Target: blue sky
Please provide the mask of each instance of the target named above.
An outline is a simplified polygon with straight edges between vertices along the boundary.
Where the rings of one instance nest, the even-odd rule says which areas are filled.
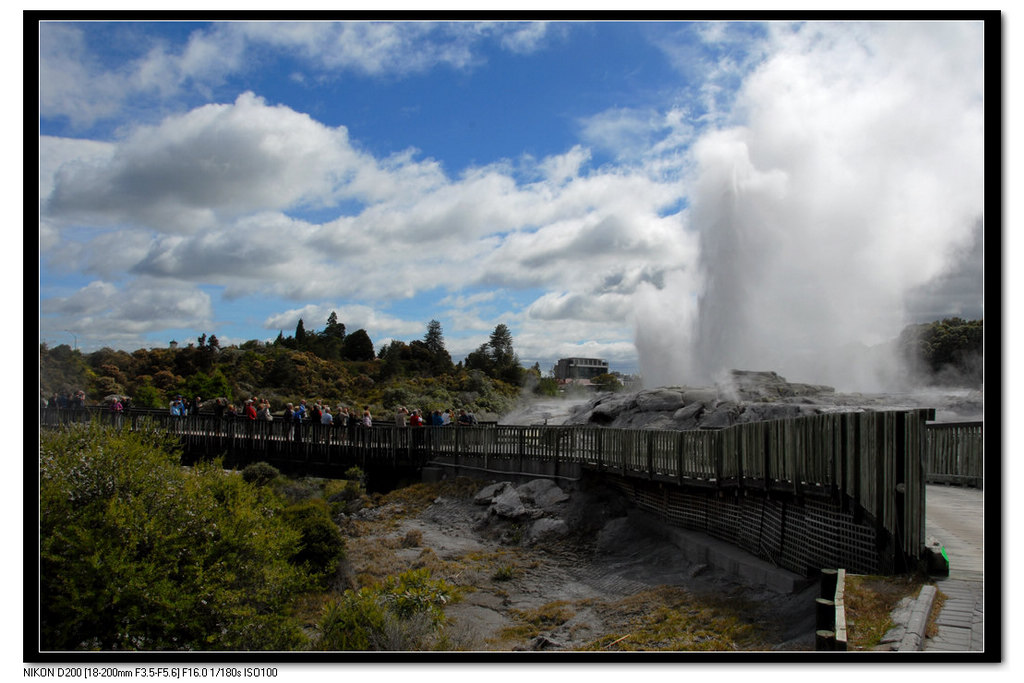
[[[980,22],[825,23],[673,22],[430,23],[409,22],[42,23],[39,55],[40,341],[93,349],[158,347],[212,333],[228,344],[292,334],[300,317],[306,329],[322,329],[332,310],[350,331],[364,327],[376,345],[422,337],[431,318],[440,321],[453,359],[461,360],[504,322],[524,363],[548,370],[560,356],[601,356],[615,369],[678,382],[728,366],[783,370],[806,382],[829,380],[836,369],[807,362],[841,347],[866,347],[895,337],[904,324],[949,315],[982,317],[984,35]]]

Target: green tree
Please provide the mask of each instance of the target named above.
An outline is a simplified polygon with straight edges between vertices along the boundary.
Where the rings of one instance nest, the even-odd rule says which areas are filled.
[[[423,342],[429,357],[428,372],[434,376],[452,372],[453,368],[451,357],[446,348],[441,323],[433,319],[428,324]]]
[[[188,377],[181,389],[183,394],[189,397],[198,396],[207,399],[222,397],[231,398],[233,393],[230,382],[219,367],[218,368],[209,374],[200,372]]]
[[[338,320],[336,312],[332,311],[327,320],[327,323],[323,333],[327,337],[342,340],[346,334],[346,328],[344,324],[338,322]]]
[[[300,317],[297,324],[294,337],[297,350],[298,349],[304,349],[306,344],[306,333],[303,321]]]
[[[219,462],[182,469],[173,439],[161,431],[111,430],[92,423],[40,434],[40,590],[41,644],[44,650],[265,650],[293,649],[305,643],[298,623],[287,615],[287,602],[309,582],[303,569],[289,560],[299,549],[300,533],[286,524],[281,514],[282,503],[270,490],[249,485],[237,474],[224,471]]]
[[[155,387],[150,383],[146,382],[138,386],[133,393],[131,404],[136,407],[145,408],[166,408],[168,404],[168,400],[165,394]]]
[[[968,321],[956,317],[934,322],[909,326],[903,330],[898,341],[903,356],[912,372],[922,376],[928,381],[947,384],[980,384],[983,380],[984,330],[983,320]]]
[[[518,358],[513,347],[513,339],[509,328],[504,324],[499,324],[492,333],[488,344],[494,365],[493,373],[495,378],[514,384],[520,384],[522,377]]]
[[[619,391],[623,386],[622,384],[616,376],[610,373],[604,373],[591,378],[591,382],[601,391]]]
[[[342,359],[352,361],[369,361],[375,358],[374,348],[369,336],[364,329],[359,329],[354,332],[346,336],[342,349]]]

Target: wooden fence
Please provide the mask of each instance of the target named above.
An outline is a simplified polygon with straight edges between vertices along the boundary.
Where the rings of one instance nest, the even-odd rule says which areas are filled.
[[[926,470],[928,483],[954,484],[982,488],[984,483],[984,422],[941,423],[932,423],[927,426],[927,438],[928,442]]]
[[[792,499],[814,498],[853,512],[854,519],[865,519],[905,557],[917,557],[924,546],[926,472],[932,457],[926,455],[926,447],[964,441],[966,432],[925,426],[935,413],[931,410],[834,413],[783,420],[740,424],[718,430],[677,431],[616,429],[582,426],[537,426],[397,427],[391,424],[347,429],[310,424],[218,419],[212,415],[177,417],[157,412],[135,412],[117,417],[108,410],[74,414],[43,410],[43,425],[96,416],[132,429],[143,420],[155,422],[178,436],[191,458],[222,454],[233,467],[263,460],[285,469],[340,476],[352,465],[390,469],[434,466],[491,472],[527,472],[545,476],[578,476],[583,472],[604,473],[625,480],[671,485],[678,490]]]

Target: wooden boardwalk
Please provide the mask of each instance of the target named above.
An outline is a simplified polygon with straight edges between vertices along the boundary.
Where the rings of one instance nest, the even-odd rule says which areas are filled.
[[[949,577],[936,581],[936,588],[947,597],[936,620],[937,634],[925,640],[923,650],[927,652],[980,652],[985,650],[984,631],[985,616],[984,533],[985,527],[984,492],[977,489],[928,484],[926,494],[926,533],[943,544],[949,560]]]

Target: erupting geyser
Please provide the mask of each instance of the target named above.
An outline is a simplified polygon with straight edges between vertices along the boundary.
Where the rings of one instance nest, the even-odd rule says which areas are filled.
[[[700,237],[699,259],[665,278],[663,288],[646,287],[636,298],[636,331],[641,369],[648,385],[706,384],[730,368],[773,370],[796,381],[823,383],[848,391],[892,391],[896,357],[885,351],[906,324],[948,316],[983,317],[981,246],[983,227],[983,32],[980,23],[811,24],[777,31],[770,56],[743,82],[736,97],[732,124],[706,132],[692,147],[694,173],[688,182],[687,231]],[[952,270],[966,274],[953,298],[926,297]]]

